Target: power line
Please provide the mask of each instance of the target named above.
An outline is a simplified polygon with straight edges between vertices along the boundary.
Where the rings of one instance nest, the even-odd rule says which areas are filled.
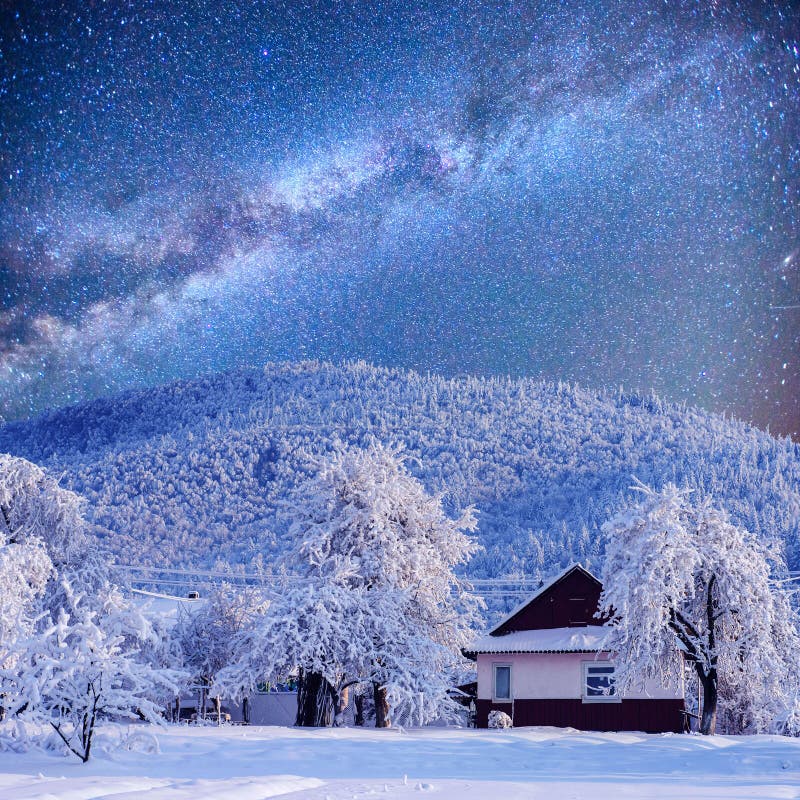
[[[129,574],[128,583],[133,587],[139,588],[157,586],[194,589],[200,586],[218,586],[226,582],[235,583],[255,584],[263,590],[268,590],[271,585],[293,583],[307,583],[314,579],[305,576],[286,574],[276,575],[260,573],[232,573],[210,570],[191,570],[175,568],[115,564],[111,568]],[[485,599],[522,598],[529,595],[541,585],[541,580],[530,578],[497,578],[475,579],[462,579],[471,586],[474,591]],[[788,577],[773,581],[777,586],[800,581],[800,571],[788,571]]]
[[[308,581],[313,579],[305,576],[286,574],[252,573],[233,573],[217,571],[190,570],[115,564],[111,568],[122,571],[163,575],[183,575],[191,578],[208,577],[231,579],[294,581]],[[466,577],[461,579],[475,586],[539,586],[540,580],[531,578],[507,578],[473,579]]]

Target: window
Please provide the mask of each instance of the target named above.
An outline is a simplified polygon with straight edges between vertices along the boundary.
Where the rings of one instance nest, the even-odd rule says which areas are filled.
[[[615,671],[614,665],[607,662],[600,663],[583,662],[583,677],[584,683],[582,695],[583,702],[620,702],[621,698],[617,695],[614,675]]]
[[[495,664],[493,667],[493,701],[511,701],[511,665]]]

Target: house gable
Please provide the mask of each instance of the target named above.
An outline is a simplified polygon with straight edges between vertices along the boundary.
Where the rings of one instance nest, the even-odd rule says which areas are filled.
[[[503,620],[490,632],[490,636],[501,636],[518,631],[602,625],[606,620],[593,617],[598,609],[602,585],[598,579],[579,564],[574,564],[555,578],[548,584],[538,590],[536,594]]]

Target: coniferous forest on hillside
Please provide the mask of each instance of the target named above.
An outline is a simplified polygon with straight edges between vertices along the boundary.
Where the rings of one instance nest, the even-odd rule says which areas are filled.
[[[600,525],[631,499],[631,487],[637,480],[657,488],[670,481],[713,496],[738,524],[782,546],[790,569],[800,569],[800,446],[737,421],[627,391],[596,392],[570,385],[522,379],[464,377],[452,379],[374,367],[361,362],[343,363],[268,364],[263,370],[243,370],[136,391],[52,411],[31,420],[10,422],[0,428],[0,449],[38,463],[88,501],[85,513],[96,534],[118,563],[183,568],[265,569],[288,546],[283,502],[292,488],[314,471],[317,459],[338,444],[363,445],[372,440],[404,446],[410,469],[430,491],[440,493],[451,516],[471,504],[478,510],[480,551],[466,568],[470,577],[538,577],[576,559],[595,569],[602,561]]]

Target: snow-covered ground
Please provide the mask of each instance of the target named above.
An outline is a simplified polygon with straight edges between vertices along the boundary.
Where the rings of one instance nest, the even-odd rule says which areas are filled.
[[[0,753],[0,797],[4,800],[139,800],[205,800],[218,797],[251,800],[280,796],[337,800],[378,796],[412,798],[424,792],[446,800],[468,797],[496,800],[657,798],[693,799],[800,798],[800,740],[773,736],[744,737],[585,733],[548,728],[493,731],[442,729],[387,730],[351,729],[304,730],[272,727],[171,728],[155,731],[147,727],[107,726],[98,735],[96,752],[89,764],[41,752],[24,754]]]

